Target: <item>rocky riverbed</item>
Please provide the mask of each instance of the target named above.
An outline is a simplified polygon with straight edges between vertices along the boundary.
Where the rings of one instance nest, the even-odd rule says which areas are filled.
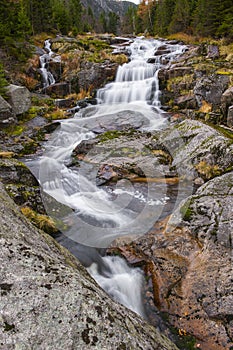
[[[183,55],[159,71],[162,104],[170,121],[162,131],[139,131],[146,118],[128,112],[126,124],[121,114],[102,127],[101,122],[93,123],[92,132],[96,134],[96,138],[82,142],[73,151],[69,167],[73,169],[87,166],[97,170],[97,185],[106,186],[124,179],[134,182],[156,182],[191,188],[187,193],[187,198],[177,201],[176,209],[168,216],[162,215],[147,234],[127,244],[127,239],[114,242],[114,248],[107,249],[109,254],[121,254],[131,265],[141,265],[147,278],[145,302],[151,324],[165,332],[173,339],[167,325],[185,342],[186,337],[193,336],[189,346],[194,349],[213,350],[229,349],[233,348],[232,299],[233,292],[232,273],[232,214],[233,152],[232,109],[233,104],[232,81],[232,56],[209,45],[189,46]],[[34,228],[19,212],[1,185],[1,222],[2,256],[1,307],[3,311],[0,321],[2,336],[2,346],[9,345],[9,349],[19,347],[51,348],[56,341],[59,348],[110,347],[113,342],[116,349],[121,348],[176,349],[175,345],[164,338],[153,328],[127,310],[111,301],[87,274],[80,264],[51,238]],[[24,213],[38,226],[53,234],[57,232],[56,226],[46,215],[41,198],[38,181],[19,159],[41,153],[43,146],[50,134],[59,124],[59,118],[72,118],[72,113],[66,110],[76,106],[75,97],[65,96],[64,89],[52,87],[46,91],[47,95],[31,93],[27,88],[13,84],[8,90],[8,100],[0,99],[1,140],[0,145],[0,179],[9,194]],[[60,84],[71,84],[73,90],[87,90],[91,85],[93,91],[112,79],[119,64],[107,58],[104,62],[82,62],[73,56],[82,57],[83,51],[79,41],[57,38],[52,41],[52,49],[64,59],[61,64],[54,63],[50,66]],[[94,102],[94,98],[81,100],[78,108]],[[89,41],[88,46],[93,60],[95,43]],[[37,68],[30,66],[30,75],[36,78]],[[101,51],[110,39],[104,38]],[[67,106],[57,109],[57,103]],[[119,62],[124,59],[120,53]],[[186,350],[188,345],[180,345]]]

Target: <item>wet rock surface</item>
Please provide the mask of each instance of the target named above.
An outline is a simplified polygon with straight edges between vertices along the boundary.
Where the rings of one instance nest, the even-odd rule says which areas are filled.
[[[112,180],[116,181],[123,178],[132,179],[138,177],[155,177],[174,176],[175,172],[169,172],[169,166],[171,159],[170,154],[161,149],[156,149],[155,145],[152,145],[157,143],[153,138],[150,133],[142,133],[132,129],[127,131],[110,131],[102,134],[94,140],[84,141],[74,150],[73,155],[76,159],[89,163],[98,165],[98,171],[97,175],[98,183],[102,184],[108,181]]]
[[[112,348],[112,343],[117,348],[135,348],[168,350],[177,349],[175,345],[135,314],[114,302],[98,286],[81,265],[70,253],[60,246],[51,238],[35,228],[18,212],[18,208],[14,205],[0,185],[0,219],[1,261],[0,306],[2,310],[0,320],[0,344],[1,348],[13,349],[18,348],[57,349],[84,349],[105,347]]]
[[[172,177],[177,176],[189,179],[206,181],[225,172],[232,167],[233,161],[233,141],[222,133],[215,129],[198,121],[186,120],[179,124],[171,126],[164,130],[153,133],[144,133],[131,129],[123,131],[109,131],[100,135],[95,139],[81,142],[73,152],[73,166],[77,161],[83,161],[89,164],[93,164],[98,165],[98,172],[97,177],[100,183],[111,180],[115,181],[125,177],[127,178],[142,177],[154,178],[159,177]]]
[[[233,344],[232,323],[232,304],[233,300],[232,277],[232,207],[233,203],[232,188],[233,172],[217,177],[200,187],[196,193],[187,200],[180,204],[179,208],[172,214],[168,222],[164,221],[156,224],[153,230],[145,236],[132,243],[130,247],[120,249],[121,254],[130,262],[140,258],[141,262],[153,286],[152,290],[154,305],[164,314],[171,324],[178,328],[183,336],[190,334],[195,336],[200,348],[205,350],[214,349],[231,349]]]

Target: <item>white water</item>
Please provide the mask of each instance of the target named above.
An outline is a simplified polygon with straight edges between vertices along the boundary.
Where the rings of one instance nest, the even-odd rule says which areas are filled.
[[[55,83],[55,79],[51,72],[48,70],[49,62],[52,60],[58,62],[60,62],[60,56],[52,57],[54,56],[54,52],[51,49],[51,44],[49,39],[47,39],[44,44],[44,47],[46,51],[46,53],[40,56],[40,66],[41,66],[40,70],[42,75],[43,83],[43,88],[45,88]]]
[[[48,214],[52,216],[57,212],[62,212],[62,204],[69,208],[64,217],[64,222],[70,227],[64,233],[69,239],[90,247],[108,247],[115,238],[128,235],[135,237],[148,231],[159,216],[168,198],[166,194],[166,188],[160,188],[147,184],[146,192],[137,188],[127,180],[119,180],[114,190],[105,190],[96,185],[96,173],[98,169],[85,167],[74,170],[67,167],[73,150],[81,141],[94,138],[96,130],[112,127],[114,129],[136,124],[142,130],[157,130],[164,127],[167,123],[164,112],[160,109],[158,71],[162,57],[158,56],[154,57],[156,49],[164,43],[158,40],[145,40],[141,38],[136,38],[129,48],[131,53],[130,62],[119,67],[115,82],[109,84],[98,91],[97,97],[99,102],[98,106],[91,106],[79,111],[72,119],[62,121],[60,127],[54,134],[51,140],[47,142],[45,152],[40,161],[39,180],[44,192],[50,195],[56,201],[47,201],[45,196],[44,201]],[[143,279],[139,269],[130,269],[122,259],[114,257],[103,257],[101,262],[108,266],[108,273],[101,273],[95,263],[89,267],[89,271],[105,290],[116,299],[139,314],[143,315],[143,307],[141,301],[140,288]],[[180,45],[170,45],[171,53],[166,55],[166,59],[171,59],[183,51],[184,47]],[[96,158],[99,164],[107,164],[106,154],[97,153]],[[44,76],[45,85],[54,82],[46,69]],[[42,58],[42,65],[52,56],[49,50],[48,57]],[[147,63],[148,59],[153,57],[155,64]],[[46,47],[50,50],[49,41]]]
[[[119,257],[115,256],[107,256],[103,258],[104,262],[108,267],[108,271],[103,274],[98,271],[98,266],[95,262],[87,269],[92,276],[105,291],[113,298],[128,308],[141,315],[141,316],[145,316],[142,300],[141,289],[143,285],[143,281],[144,277],[140,269],[136,268],[133,269],[129,267],[125,261]]]

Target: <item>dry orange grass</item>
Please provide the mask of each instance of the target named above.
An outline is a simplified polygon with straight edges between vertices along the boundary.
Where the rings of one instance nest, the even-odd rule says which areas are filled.
[[[36,79],[33,79],[35,78],[29,76],[24,73],[19,73],[17,76],[17,78],[21,84],[27,87],[30,91],[35,89],[36,87],[40,82]]]

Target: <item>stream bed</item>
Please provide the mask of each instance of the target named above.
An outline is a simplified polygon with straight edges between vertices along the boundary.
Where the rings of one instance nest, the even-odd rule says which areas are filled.
[[[123,130],[130,127],[145,132],[150,132],[163,129],[168,123],[168,119],[161,107],[158,74],[160,68],[185,51],[186,47],[180,44],[169,43],[160,40],[136,38],[128,43],[129,62],[119,67],[115,81],[107,85],[97,92],[98,104],[81,109],[70,119],[62,120],[60,125],[46,144],[43,156],[27,165],[36,171],[42,190],[42,195],[47,213],[61,223],[59,227],[61,234],[56,237],[57,241],[69,249],[87,268],[89,272],[111,297],[146,318],[141,292],[144,281],[144,277],[141,269],[129,267],[125,261],[119,257],[105,256],[106,248],[120,237],[130,236],[132,240],[148,232],[153,226],[157,220],[167,216],[186,194],[187,189],[180,190],[177,185],[169,185],[165,183],[145,182],[138,182],[132,183],[126,179],[102,186],[97,186],[95,168],[81,165],[78,169],[69,166],[73,150],[83,141],[92,139],[107,130]],[[107,163],[106,153],[98,153],[96,157],[98,165]],[[45,65],[42,61],[43,75],[47,79],[44,84],[54,83],[53,79],[47,74]]]

